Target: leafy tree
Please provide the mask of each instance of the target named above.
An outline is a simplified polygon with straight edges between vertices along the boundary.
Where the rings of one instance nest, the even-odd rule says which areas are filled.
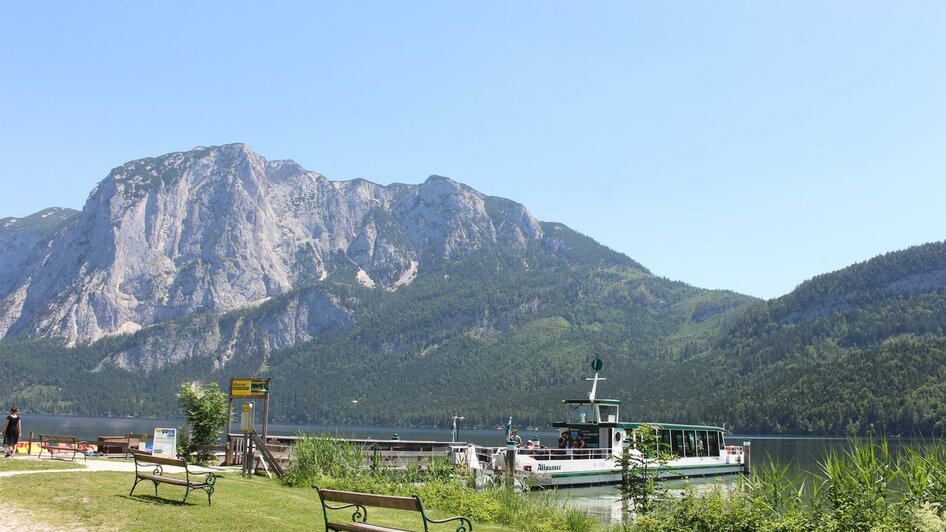
[[[204,446],[211,446],[218,443],[220,432],[227,421],[228,412],[227,399],[227,394],[221,391],[217,383],[204,384],[198,381],[184,382],[177,396],[180,407],[190,428],[189,439],[186,450],[188,455],[196,451],[197,455],[197,463],[207,463],[213,456]]]
[[[665,444],[660,441],[658,431],[647,425],[643,425],[633,431],[629,438],[630,446],[625,448],[618,462],[622,469],[622,480],[621,484],[622,498],[633,505],[633,511],[639,515],[648,514],[658,502],[671,498],[668,489],[660,482],[659,475],[660,471],[672,457]]]

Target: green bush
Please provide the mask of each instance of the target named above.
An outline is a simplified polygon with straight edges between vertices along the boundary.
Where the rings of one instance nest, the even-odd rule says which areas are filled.
[[[218,445],[221,431],[227,422],[228,411],[227,394],[219,390],[218,383],[211,383],[206,386],[197,381],[182,383],[180,391],[177,395],[179,405],[189,426],[189,437],[182,436],[181,441],[185,455],[191,455],[198,447]],[[205,463],[213,458],[213,454],[204,448],[196,452],[196,463]]]
[[[458,471],[445,459],[432,460],[423,468],[415,464],[403,470],[396,470],[380,467],[372,458],[372,452],[347,441],[327,436],[302,436],[294,446],[291,463],[283,482],[292,486],[309,486],[316,483],[320,488],[404,496],[418,495],[427,507],[452,515],[464,515],[474,522],[502,524],[520,530],[532,532],[587,531],[593,530],[597,522],[580,510],[566,509],[550,495],[542,497],[528,496],[500,487],[478,491],[469,485],[468,477]]]

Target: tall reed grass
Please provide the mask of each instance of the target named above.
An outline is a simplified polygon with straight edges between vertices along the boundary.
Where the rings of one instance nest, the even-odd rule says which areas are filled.
[[[545,496],[529,496],[501,486],[478,490],[474,489],[468,474],[455,468],[445,457],[429,461],[423,467],[412,463],[402,470],[382,467],[374,452],[345,440],[325,435],[303,435],[296,443],[284,482],[291,486],[309,486],[315,483],[324,488],[393,495],[419,495],[426,505],[450,514],[467,516],[474,522],[502,524],[517,530],[533,532],[557,532],[562,531],[585,532],[593,530],[600,525],[581,510],[567,508],[550,494]]]
[[[851,439],[846,450],[828,452],[819,463],[819,468],[806,476],[794,477],[789,474],[789,467],[775,463],[754,468],[752,476],[743,480],[740,490],[730,494],[718,489],[699,494],[690,491],[681,498],[663,502],[650,513],[625,524],[623,530],[769,530],[792,531],[946,531],[946,446],[941,442],[931,442],[894,453],[886,440],[872,441]]]

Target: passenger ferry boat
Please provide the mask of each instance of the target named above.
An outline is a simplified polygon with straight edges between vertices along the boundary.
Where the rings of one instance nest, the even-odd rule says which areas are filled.
[[[507,452],[515,448],[515,477],[531,487],[551,487],[619,483],[622,477],[620,459],[627,443],[632,458],[639,457],[640,453],[634,449],[637,429],[648,425],[659,441],[662,449],[670,453],[672,459],[662,464],[652,464],[660,478],[700,477],[741,473],[748,470],[749,460],[748,445],[741,446],[727,445],[725,438],[727,431],[720,427],[712,426],[649,422],[620,422],[620,400],[596,398],[597,383],[604,379],[597,375],[603,364],[597,357],[592,364],[596,376],[585,380],[594,381],[587,399],[564,400],[565,420],[552,425],[567,433],[572,443],[572,448],[559,449],[514,447],[508,444],[506,448],[491,448],[468,445],[465,460],[470,467],[500,474],[505,473]],[[580,434],[584,440],[585,448],[574,448]]]

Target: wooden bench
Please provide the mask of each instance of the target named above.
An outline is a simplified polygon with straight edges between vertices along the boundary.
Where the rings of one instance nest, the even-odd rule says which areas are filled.
[[[367,523],[368,513],[366,506],[419,512],[423,520],[423,531],[428,532],[428,524],[439,524],[458,521],[456,532],[471,532],[473,528],[469,519],[464,516],[459,516],[441,520],[432,519],[426,515],[422,502],[417,495],[411,497],[391,496],[332,490],[324,490],[312,485],[319,495],[322,506],[326,530],[340,532],[405,532],[400,529],[391,528]],[[336,522],[330,521],[329,510],[340,510],[354,507],[350,522]],[[328,504],[328,502],[343,503],[335,506]]]
[[[39,456],[42,457],[43,451],[48,451],[51,459],[55,457],[54,453],[71,453],[70,460],[74,461],[76,455],[81,453],[87,461],[87,450],[80,448],[80,444],[84,444],[87,442],[79,441],[75,436],[52,435],[38,434],[40,450]]]
[[[216,479],[215,473],[206,473],[204,478],[200,481],[191,480],[191,476],[204,475],[204,473],[191,473],[186,461],[174,458],[160,457],[136,452],[132,452],[135,464],[135,482],[129,495],[132,495],[137,484],[142,481],[150,481],[154,483],[156,497],[158,493],[158,484],[163,483],[185,487],[185,494],[182,502],[186,503],[190,490],[203,489],[208,495],[208,505],[210,505]],[[185,478],[166,476],[162,466],[173,466],[183,468]],[[146,463],[155,466],[149,472]]]
[[[98,451],[103,454],[123,454],[127,458],[132,450],[138,450],[140,443],[148,439],[151,435],[143,434],[129,434],[121,436],[98,436]]]

